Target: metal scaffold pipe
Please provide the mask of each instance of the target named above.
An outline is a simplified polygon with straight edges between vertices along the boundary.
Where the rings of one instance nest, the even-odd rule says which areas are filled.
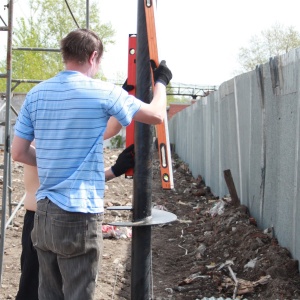
[[[8,24],[7,47],[7,74],[6,97],[6,112],[5,116],[6,120],[5,127],[5,134],[4,157],[4,170],[3,181],[2,204],[2,210],[1,229],[0,252],[0,284],[2,283],[3,261],[4,252],[5,236],[5,222],[6,218],[7,196],[8,186],[10,182],[11,169],[10,156],[10,135],[11,131],[10,120],[11,87],[12,71],[12,39],[13,17],[13,7],[14,1],[10,0],[8,6]]]

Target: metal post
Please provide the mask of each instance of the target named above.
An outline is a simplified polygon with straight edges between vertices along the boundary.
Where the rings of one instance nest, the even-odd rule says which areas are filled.
[[[137,122],[135,122],[135,160],[133,202],[133,222],[145,219],[151,217],[152,177],[153,134],[152,133],[152,126]],[[132,228],[132,266],[131,297],[132,300],[143,300],[150,299],[151,267],[151,226],[138,226]],[[137,35],[137,71],[136,94],[137,98],[141,99],[145,102],[149,103],[152,98],[152,86],[150,64],[146,25],[144,6],[144,0],[138,0]]]
[[[5,238],[5,233],[6,225],[5,227],[6,211],[6,205],[8,185],[10,173],[10,132],[11,128],[10,123],[10,113],[11,91],[12,69],[12,39],[13,17],[13,0],[10,0],[8,6],[8,24],[7,47],[7,69],[6,102],[5,132],[4,157],[4,168],[3,183],[2,206],[1,233],[0,254],[0,285],[2,282],[3,261]]]
[[[89,0],[86,0],[86,29],[89,29]]]

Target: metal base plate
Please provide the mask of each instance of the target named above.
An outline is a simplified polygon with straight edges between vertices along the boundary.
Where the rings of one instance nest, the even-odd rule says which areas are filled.
[[[175,221],[177,220],[177,216],[175,214],[165,211],[156,209],[152,209],[152,215],[142,220],[137,221],[133,222],[128,221],[124,222],[118,222],[108,223],[109,225],[116,226],[124,226],[128,227],[141,226],[150,226],[163,224]],[[123,208],[124,210],[124,205]]]
[[[112,206],[110,207],[105,208],[108,210],[132,210],[132,206]]]

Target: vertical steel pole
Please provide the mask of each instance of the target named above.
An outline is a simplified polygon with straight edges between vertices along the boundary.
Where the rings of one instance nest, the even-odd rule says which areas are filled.
[[[86,29],[89,29],[89,0],[86,0]]]
[[[13,5],[14,1],[10,0],[8,4],[8,23],[7,46],[7,73],[6,96],[6,105],[5,128],[4,156],[4,168],[3,183],[2,206],[1,233],[0,248],[0,285],[2,281],[3,263],[4,247],[5,241],[6,221],[7,194],[8,186],[10,171],[10,137],[11,123],[10,117],[11,95],[11,90],[12,68],[12,39],[13,17]]]
[[[152,180],[152,167],[153,145],[153,130],[152,126],[137,122],[135,122],[135,163],[133,189],[133,222],[145,219],[151,216]],[[143,300],[150,299],[151,291],[150,287],[151,279],[151,226],[138,226],[132,228],[132,257],[131,300]],[[144,6],[144,0],[138,0],[137,31],[137,60],[136,65],[137,69],[136,78],[136,96],[145,102],[150,103],[153,94],[152,89],[151,72],[149,54]]]

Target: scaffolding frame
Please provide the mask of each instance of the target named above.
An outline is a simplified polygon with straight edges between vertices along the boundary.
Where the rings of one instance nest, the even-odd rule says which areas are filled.
[[[13,212],[12,209],[13,204],[11,200],[12,192],[11,156],[10,152],[11,140],[11,110],[17,115],[16,110],[11,106],[12,92],[21,82],[32,83],[37,83],[41,82],[38,80],[12,79],[12,54],[13,50],[34,51],[52,51],[59,52],[59,49],[35,48],[13,48],[12,45],[13,21],[14,0],[7,0],[7,4],[3,6],[7,8],[8,14],[7,25],[1,15],[0,18],[0,32],[7,32],[7,45],[6,68],[6,74],[0,74],[0,78],[6,78],[6,85],[5,104],[1,107],[0,111],[5,108],[5,120],[4,124],[5,129],[4,146],[3,179],[2,201],[1,224],[0,249],[0,289],[1,289],[3,270],[3,261],[6,230],[20,208],[24,202],[25,194],[16,206]],[[86,28],[89,29],[89,0],[86,0]],[[66,0],[64,0],[72,17],[78,28],[79,27]],[[6,221],[7,207],[9,208],[9,217]],[[12,87],[12,82],[16,82],[15,86]]]

